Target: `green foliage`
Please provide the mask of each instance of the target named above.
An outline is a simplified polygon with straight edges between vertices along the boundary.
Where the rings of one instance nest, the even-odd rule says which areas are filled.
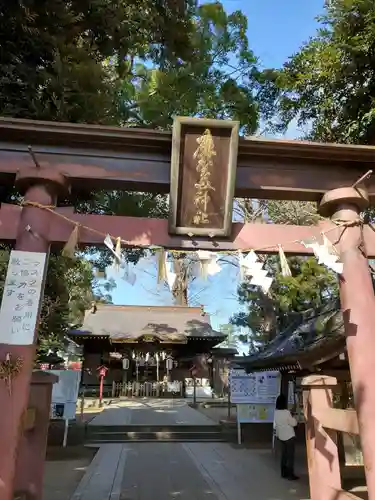
[[[258,95],[260,109],[271,130],[283,132],[294,119],[301,128],[308,130],[304,137],[315,141],[360,144],[374,144],[375,126],[375,8],[373,0],[331,0],[326,2],[324,14],[320,19],[321,25],[315,36],[309,40],[279,69],[269,69],[258,74],[260,89]],[[308,307],[317,307],[337,294],[337,283],[331,273],[317,264],[314,259],[300,259],[289,259],[294,269],[292,278],[283,278],[279,275],[274,259],[266,259],[275,280],[268,298],[244,282],[239,292],[240,300],[248,306],[248,312],[234,316],[233,321],[238,324],[248,324],[262,340],[267,340],[288,322],[288,315]],[[268,214],[273,222],[308,221],[295,202],[296,212],[282,213],[280,202],[272,202],[274,207],[268,207]],[[364,215],[372,220],[375,213],[372,208]],[[281,202],[288,205],[292,202]]]
[[[297,53],[293,55],[280,71],[270,69],[258,77],[264,84],[262,95],[262,106],[264,112],[278,130],[283,130],[295,118],[300,126],[311,128],[307,138],[319,141],[360,144],[373,144],[375,133],[375,9],[373,0],[332,0],[326,4],[324,16],[320,18],[321,26],[317,34],[301,47]]]
[[[193,116],[239,120],[246,134],[254,133],[258,124],[258,112],[256,100],[257,83],[253,76],[256,71],[257,60],[249,47],[246,34],[247,18],[239,10],[228,15],[220,2],[200,5],[197,9],[194,18],[194,28],[189,35],[189,41],[192,51],[189,57],[166,63],[162,66],[152,65],[133,59],[126,75],[119,83],[119,102],[123,123],[146,127],[165,129],[171,127],[173,115]]]
[[[21,3],[5,0],[0,7],[0,38],[1,54],[0,77],[0,114],[16,117],[87,123],[121,124],[164,128],[170,126],[172,116],[177,114],[239,119],[247,133],[254,132],[257,126],[257,107],[254,99],[255,81],[252,76],[255,70],[256,60],[248,45],[246,33],[247,19],[239,10],[228,16],[220,2],[196,6],[195,1],[151,0],[121,1],[98,0],[88,3],[83,0],[75,0],[65,3],[60,0]]]
[[[251,332],[249,338],[251,351],[258,345],[269,342],[275,335],[286,327],[295,314],[310,308],[319,307],[338,294],[337,281],[336,276],[326,268],[318,264],[315,258],[297,257],[288,257],[288,263],[292,273],[292,277],[284,277],[281,272],[279,256],[259,256],[264,263],[264,267],[273,280],[270,290],[266,295],[259,287],[252,286],[247,279],[241,284],[238,290],[238,298],[240,303],[246,306],[246,310],[233,315],[231,322],[237,326],[250,328]],[[292,201],[260,200],[255,203],[251,200],[243,199],[237,201],[237,213],[240,217],[249,222],[256,220],[271,223],[284,224],[315,225],[319,219],[315,204]]]
[[[67,2],[60,0],[19,1],[5,0],[0,4],[0,41],[1,53],[0,76],[0,106],[1,114],[15,117],[93,123],[117,123],[116,106],[116,88],[105,61],[109,58],[117,56],[117,73],[124,73],[130,57],[140,57],[151,60],[158,64],[164,64],[165,59],[190,54],[189,33],[192,27],[192,10],[195,2],[139,0],[135,2],[123,0],[114,2],[107,0],[96,0],[89,2],[78,0]]]
[[[256,72],[256,59],[248,46],[246,17],[238,11],[228,16],[220,2],[197,6],[195,0],[121,0],[114,2],[107,0],[73,0],[67,3],[60,0],[20,1],[4,0],[0,6],[0,115],[20,118],[85,123],[142,126],[165,129],[169,128],[174,114],[239,119],[245,133],[254,132],[257,126],[256,82],[252,74]],[[40,351],[48,350],[49,345],[59,343],[71,324],[79,322],[84,309],[99,292],[102,300],[110,300],[108,294],[113,285],[107,282],[108,293],[97,288],[90,265],[82,256],[74,262],[56,256],[51,256],[43,305],[39,341]],[[166,217],[168,212],[166,196],[115,191],[90,193],[83,199],[74,192],[71,198],[60,203],[74,205],[78,212],[156,217]],[[101,269],[112,261],[109,251],[85,248],[85,256]],[[16,201],[18,194],[10,191],[2,194],[2,201]],[[129,260],[135,261],[143,254],[139,252],[126,252]]]
[[[287,326],[294,315],[310,308],[317,308],[323,305],[338,295],[338,287],[336,275],[317,263],[315,258],[292,257],[288,259],[289,266],[292,272],[292,277],[282,277],[277,256],[266,257],[265,268],[274,279],[269,293],[265,294],[257,287],[250,285],[248,281],[244,281],[239,288],[238,293],[239,302],[247,306],[247,312],[236,313],[230,321],[239,326],[251,328],[253,341],[260,343],[266,343]]]

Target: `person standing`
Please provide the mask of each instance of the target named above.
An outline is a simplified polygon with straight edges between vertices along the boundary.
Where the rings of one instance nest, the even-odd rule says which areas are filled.
[[[295,434],[295,428],[297,425],[297,421],[290,412],[287,407],[287,401],[284,395],[280,394],[277,399],[274,420],[274,425],[276,437],[278,438],[281,443],[281,476],[286,479],[290,480],[294,480],[298,479],[294,472],[294,466],[295,444],[296,439]]]

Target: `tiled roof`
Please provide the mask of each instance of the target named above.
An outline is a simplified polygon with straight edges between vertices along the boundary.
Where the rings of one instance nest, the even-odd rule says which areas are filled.
[[[165,341],[177,341],[189,338],[217,339],[221,341],[226,337],[222,333],[212,329],[209,316],[198,307],[173,306],[169,307],[161,306],[121,306],[102,304],[98,304],[96,309],[87,311],[81,328],[70,332],[73,338],[77,339],[81,336],[88,336],[108,337],[112,340],[136,339],[146,335],[151,335]]]
[[[344,348],[345,342],[343,317],[337,301],[333,301],[320,309],[315,311],[310,309],[301,314],[297,320],[291,322],[290,326],[273,339],[262,351],[251,356],[245,357],[235,361],[240,365],[246,368],[247,372],[251,369],[263,369],[280,367],[284,364],[287,365],[314,362],[319,361],[319,357],[323,357],[323,353],[333,352]]]

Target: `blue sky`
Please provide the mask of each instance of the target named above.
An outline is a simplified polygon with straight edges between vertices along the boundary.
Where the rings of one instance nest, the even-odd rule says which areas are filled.
[[[323,11],[324,0],[227,0],[223,2],[227,10],[241,10],[248,18],[248,35],[250,46],[264,67],[280,67],[286,59],[298,50],[301,43],[308,40],[315,32],[317,25],[315,17]]]
[[[300,44],[314,34],[317,27],[316,16],[322,12],[323,0],[226,0],[223,2],[227,11],[241,10],[248,16],[249,24],[248,34],[251,47],[259,58],[262,67],[278,67],[299,48]],[[218,328],[220,324],[227,323],[231,315],[240,309],[236,301],[236,290],[238,282],[237,270],[231,265],[225,265],[220,273],[206,282],[198,279],[191,285],[190,294],[192,301],[192,305],[204,305],[206,310],[211,314],[211,321],[214,328]],[[133,286],[127,283],[116,274],[112,274],[118,284],[112,295],[115,304],[144,305],[173,305],[172,297],[167,288],[156,284],[156,264],[151,262],[141,261],[136,268],[137,281]],[[294,137],[298,135],[297,131],[292,126],[287,133],[288,137]]]

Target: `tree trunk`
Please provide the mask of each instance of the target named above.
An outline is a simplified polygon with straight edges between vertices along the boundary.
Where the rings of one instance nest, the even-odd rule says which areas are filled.
[[[176,274],[176,279],[173,288],[172,292],[174,299],[176,305],[184,306],[188,306],[188,268],[182,257],[179,259],[175,259],[174,264],[174,271]]]
[[[275,312],[273,300],[269,294],[265,294],[261,291],[259,294],[264,316],[263,323],[264,336],[266,341],[267,342],[271,341],[278,333],[277,328],[277,317]]]

